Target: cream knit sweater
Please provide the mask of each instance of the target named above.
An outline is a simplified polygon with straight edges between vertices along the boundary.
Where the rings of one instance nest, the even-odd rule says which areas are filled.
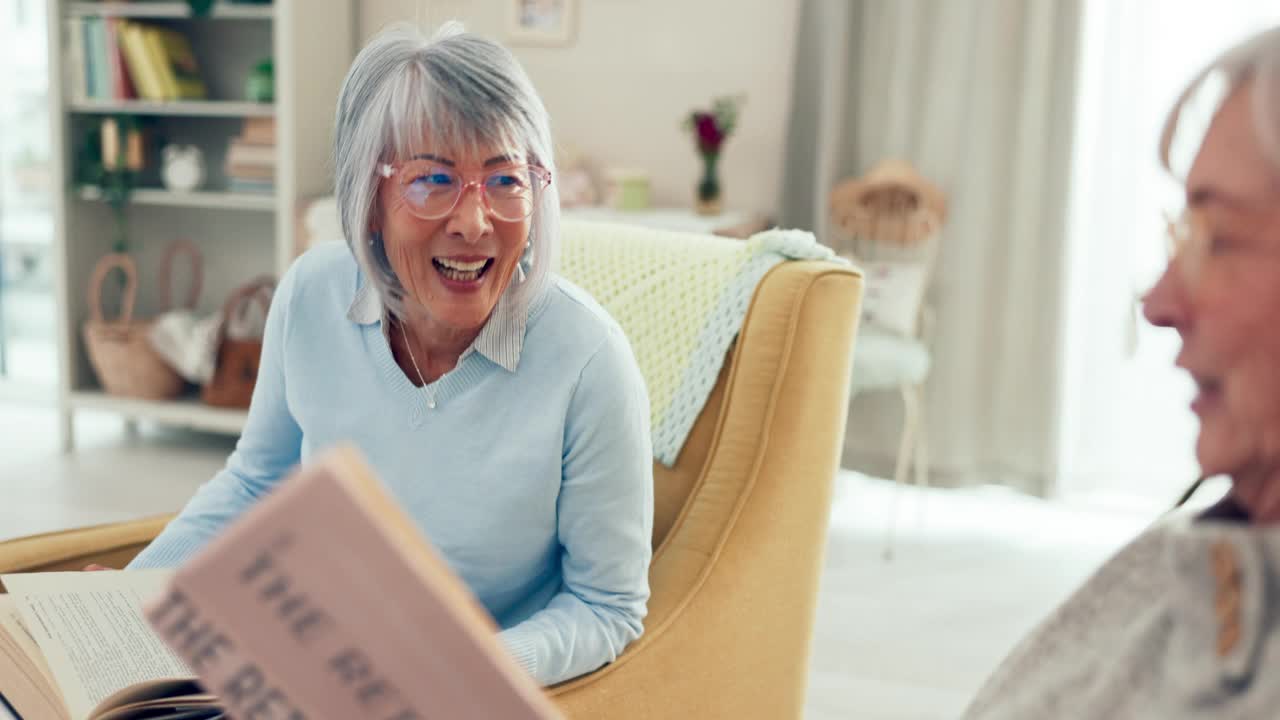
[[[1154,526],[1106,563],[1083,587],[1014,650],[985,685],[964,716],[971,720],[1150,718],[1173,720],[1187,718],[1280,719],[1280,538],[1280,528],[1246,525],[1234,505],[1221,503],[1203,515],[1172,518]]]

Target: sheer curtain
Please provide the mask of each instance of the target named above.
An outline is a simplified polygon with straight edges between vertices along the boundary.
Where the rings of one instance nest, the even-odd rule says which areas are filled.
[[[1230,44],[1280,20],[1280,4],[1253,0],[1142,0],[1138,2],[1090,0],[1085,5],[1072,188],[1069,255],[1058,491],[1063,496],[1109,502],[1169,503],[1197,476],[1193,444],[1198,425],[1188,406],[1192,396],[1191,382],[1172,365],[1178,346],[1176,332],[1148,327],[1139,316],[1135,298],[1153,283],[1164,263],[1163,211],[1177,211],[1182,189],[1160,169],[1157,157],[1158,137],[1166,111],[1194,72]]]
[[[825,237],[827,192],[839,178],[863,173],[883,157],[908,160],[948,192],[951,212],[943,231],[935,295],[937,314],[934,369],[926,391],[935,480],[945,484],[1006,483],[1040,495],[1048,491],[1056,455],[1066,203],[1072,124],[1080,0],[803,0],[801,14],[783,210],[786,224],[814,229]],[[849,419],[845,458],[860,469],[884,473],[890,466],[900,426],[900,400],[890,392],[856,398]]]

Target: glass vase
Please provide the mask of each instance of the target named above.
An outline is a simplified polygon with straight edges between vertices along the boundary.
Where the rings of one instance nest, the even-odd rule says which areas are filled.
[[[697,186],[695,209],[698,214],[705,215],[719,215],[722,210],[722,190],[718,175],[718,153],[708,153],[703,155],[703,174]]]

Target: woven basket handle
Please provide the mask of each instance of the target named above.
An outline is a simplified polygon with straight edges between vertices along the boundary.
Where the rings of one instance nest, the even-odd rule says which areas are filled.
[[[136,264],[130,256],[118,252],[102,257],[96,265],[92,274],[87,297],[92,321],[96,323],[105,323],[101,300],[102,286],[108,274],[115,269],[121,270],[125,275],[125,285],[123,292],[119,322],[131,323],[137,288],[137,275]]]
[[[173,240],[167,247],[162,262],[162,269],[160,277],[160,285],[161,311],[173,309],[171,290],[175,260],[180,255],[186,255],[189,259],[189,265],[191,272],[191,284],[186,302],[183,307],[190,310],[195,310],[202,287],[203,280],[202,263],[202,256],[197,246],[188,239]]]
[[[225,338],[231,318],[235,317],[235,313],[242,313],[251,303],[256,302],[263,307],[264,315],[269,309],[271,297],[275,287],[275,279],[265,275],[256,278],[238,288],[231,293],[223,307],[223,321],[220,332],[220,337]]]

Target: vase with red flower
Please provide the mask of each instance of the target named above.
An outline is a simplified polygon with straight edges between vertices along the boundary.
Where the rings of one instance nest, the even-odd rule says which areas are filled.
[[[702,160],[702,174],[696,186],[695,208],[698,213],[706,215],[719,214],[723,208],[722,190],[718,169],[718,164],[723,144],[735,127],[738,109],[742,101],[740,97],[716,98],[710,111],[695,110],[686,118],[686,128],[692,132],[698,152]]]

